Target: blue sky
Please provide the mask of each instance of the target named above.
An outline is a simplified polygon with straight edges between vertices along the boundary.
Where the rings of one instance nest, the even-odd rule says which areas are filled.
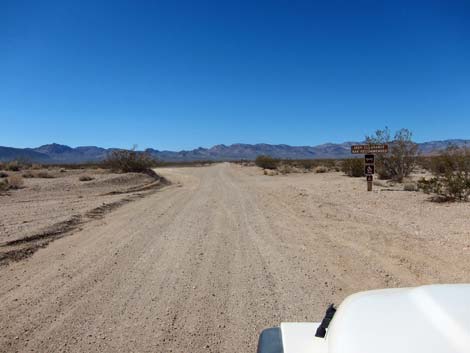
[[[294,145],[306,145],[362,139],[364,135],[386,125],[392,128],[409,127],[418,141],[452,138],[470,138],[470,2],[464,0],[420,1],[186,1],[36,1],[0,0],[0,146],[29,147],[54,142],[72,145],[97,145],[105,147],[128,147],[138,143],[139,148],[188,149],[222,143],[284,143]]]

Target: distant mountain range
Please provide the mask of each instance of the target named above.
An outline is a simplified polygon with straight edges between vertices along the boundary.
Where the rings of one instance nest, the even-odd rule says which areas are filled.
[[[345,142],[340,144],[330,143],[314,146],[293,146],[282,144],[278,145],[264,144],[247,144],[217,145],[210,148],[199,148],[187,151],[162,151],[151,149],[144,150],[158,160],[175,162],[182,161],[213,160],[227,161],[244,159],[252,160],[261,155],[269,155],[273,157],[287,159],[311,159],[334,158],[346,158],[351,156],[350,146],[359,142]],[[38,163],[78,163],[97,162],[105,159],[109,152],[116,149],[107,149],[94,146],[84,146],[75,148],[54,143],[34,148],[26,148],[0,147],[0,161],[21,160]],[[470,140],[454,139],[449,140],[425,142],[418,144],[421,153],[426,155],[437,153],[451,144],[459,146],[470,145]]]

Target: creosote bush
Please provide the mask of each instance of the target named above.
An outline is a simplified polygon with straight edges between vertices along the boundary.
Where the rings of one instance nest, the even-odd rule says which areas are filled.
[[[18,171],[22,168],[21,167],[18,161],[10,161],[12,162],[8,162],[5,166],[5,170],[10,171]]]
[[[347,175],[351,177],[360,177],[364,176],[364,164],[363,159],[359,158],[352,158],[350,159],[346,159],[342,161],[341,170]]]
[[[298,166],[306,170],[312,170],[316,165],[316,161],[312,160],[298,160],[293,162],[298,165]]]
[[[412,132],[407,129],[401,129],[396,132],[393,139],[391,137],[391,131],[387,128],[376,131],[374,135],[370,136],[366,136],[366,142],[372,144],[389,144],[389,153],[385,154],[376,154],[376,172],[380,179],[391,179],[398,182],[402,182],[404,178],[410,175],[415,167],[418,153],[418,145],[412,141]]]
[[[156,161],[147,153],[133,150],[115,150],[110,153],[107,158],[103,163],[103,166],[109,168],[114,171],[117,171],[125,173],[134,172],[147,172],[156,165]]]
[[[269,156],[261,155],[256,158],[255,163],[258,167],[265,169],[276,169],[278,166],[280,161]]]
[[[433,161],[431,164],[431,170],[434,175],[431,179],[422,178],[418,183],[418,187],[426,193],[434,194],[439,197],[435,200],[446,201],[469,201],[470,197],[470,147],[460,148],[452,146],[439,156],[433,157]]]

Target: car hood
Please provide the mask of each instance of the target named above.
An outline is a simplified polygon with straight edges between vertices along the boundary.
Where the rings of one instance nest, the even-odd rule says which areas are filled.
[[[470,284],[455,284],[453,285],[432,285],[413,288],[387,289],[357,293],[347,298],[339,307],[330,325],[325,338],[314,338],[316,324],[300,323],[282,323],[281,328],[284,353],[415,353],[419,352],[434,353],[470,353]]]

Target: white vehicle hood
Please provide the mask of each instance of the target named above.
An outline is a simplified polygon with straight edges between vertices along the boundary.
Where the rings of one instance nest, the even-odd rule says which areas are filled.
[[[347,298],[339,307],[330,325],[325,338],[314,337],[317,324],[309,323],[282,323],[281,328],[284,353],[460,353],[470,353],[470,284],[459,285],[435,285],[410,288],[378,290],[358,293]]]

